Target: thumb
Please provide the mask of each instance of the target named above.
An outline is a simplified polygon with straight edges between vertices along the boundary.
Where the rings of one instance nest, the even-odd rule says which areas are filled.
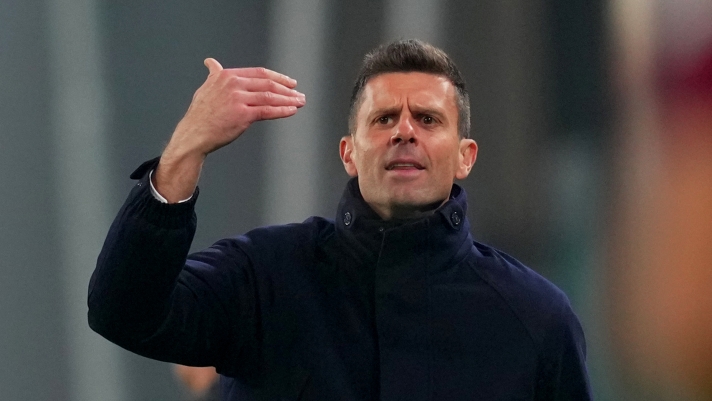
[[[219,62],[213,58],[207,58],[204,60],[204,64],[209,70],[209,74],[210,76],[215,74],[223,70],[223,68]]]

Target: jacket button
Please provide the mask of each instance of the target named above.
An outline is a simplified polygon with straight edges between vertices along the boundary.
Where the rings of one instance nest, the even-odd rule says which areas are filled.
[[[344,225],[348,226],[351,224],[352,220],[352,216],[350,212],[345,212],[343,216],[343,221]]]
[[[453,212],[450,217],[451,218],[451,222],[456,226],[458,226],[461,222],[461,218],[460,216],[457,212]]]

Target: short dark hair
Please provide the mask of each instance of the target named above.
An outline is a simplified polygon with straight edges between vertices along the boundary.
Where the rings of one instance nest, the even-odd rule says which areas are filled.
[[[458,131],[460,138],[468,138],[470,129],[470,106],[469,97],[464,80],[458,68],[446,53],[433,45],[414,39],[396,41],[386,45],[382,45],[370,52],[365,56],[351,95],[349,117],[349,131],[352,135],[356,129],[356,119],[361,102],[362,93],[365,86],[371,78],[381,74],[395,72],[420,72],[444,76],[452,83],[456,91],[456,102],[458,110]]]

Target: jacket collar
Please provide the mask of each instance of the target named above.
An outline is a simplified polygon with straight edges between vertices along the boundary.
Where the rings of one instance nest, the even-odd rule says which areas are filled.
[[[469,222],[466,217],[467,199],[464,189],[454,183],[448,200],[430,215],[411,220],[399,220],[383,221],[364,200],[360,191],[357,178],[351,178],[347,184],[338,207],[337,215],[335,219],[337,234],[347,242],[347,246],[351,247],[355,257],[363,261],[377,261],[385,242],[403,247],[403,253],[416,258],[418,253],[425,253],[433,268],[452,259],[464,256],[472,245]],[[387,241],[388,238],[397,238],[397,241]],[[423,245],[414,249],[413,244]]]

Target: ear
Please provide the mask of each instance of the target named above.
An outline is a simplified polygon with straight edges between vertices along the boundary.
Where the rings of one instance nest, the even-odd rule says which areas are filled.
[[[465,179],[469,174],[476,160],[478,148],[477,143],[471,139],[467,138],[460,141],[459,150],[459,162],[457,171],[454,177],[460,180]]]
[[[356,177],[358,175],[356,166],[353,159],[352,155],[353,149],[353,138],[351,135],[343,136],[340,142],[340,156],[347,174],[352,177]]]

